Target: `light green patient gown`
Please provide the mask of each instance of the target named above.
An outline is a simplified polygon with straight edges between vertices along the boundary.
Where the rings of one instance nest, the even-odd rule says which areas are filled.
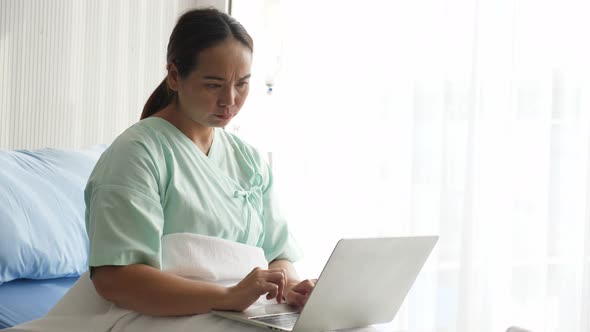
[[[300,258],[301,252],[290,233],[287,223],[280,213],[273,190],[273,180],[270,167],[256,150],[236,136],[216,127],[210,152],[207,156],[182,132],[166,120],[154,116],[137,123],[122,133],[102,155],[90,176],[85,192],[86,214],[86,225],[89,238],[89,266],[145,264],[162,269],[162,252],[161,239],[163,235],[177,233],[190,233],[217,237],[263,248],[267,262],[277,259],[295,261]]]

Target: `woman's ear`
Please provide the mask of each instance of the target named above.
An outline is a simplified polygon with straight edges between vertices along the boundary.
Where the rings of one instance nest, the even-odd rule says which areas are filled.
[[[166,66],[168,73],[166,78],[168,86],[170,89],[177,92],[178,91],[180,76],[176,66],[174,64],[170,63]]]

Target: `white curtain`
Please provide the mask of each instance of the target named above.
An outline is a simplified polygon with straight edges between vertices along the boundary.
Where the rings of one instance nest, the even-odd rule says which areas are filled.
[[[72,148],[101,143],[109,143],[125,129],[138,120],[146,100],[165,76],[166,50],[169,36],[179,15],[191,7],[215,4],[215,0],[153,0],[149,1],[137,0],[0,0],[0,149],[53,147]]]
[[[499,332],[514,324],[537,332],[548,331],[589,332],[590,328],[590,46],[588,40],[590,4],[587,0],[469,0],[357,1],[269,0],[265,1],[234,1],[233,13],[254,35],[256,46],[252,96],[236,126],[247,139],[273,153],[273,163],[281,190],[282,204],[307,257],[297,265],[303,277],[317,276],[337,240],[342,237],[391,236],[438,234],[441,239],[413,287],[395,321],[396,328],[418,331]],[[274,91],[269,95],[264,84],[272,82]]]

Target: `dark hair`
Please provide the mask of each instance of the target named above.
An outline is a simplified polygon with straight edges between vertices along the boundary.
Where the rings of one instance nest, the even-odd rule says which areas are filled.
[[[181,78],[185,78],[196,67],[198,56],[203,50],[221,43],[229,37],[233,37],[253,51],[253,40],[242,25],[238,21],[226,14],[215,9],[209,8],[191,10],[183,14],[179,19],[171,34],[167,49],[167,63],[175,65]],[[165,78],[151,95],[144,106],[140,119],[147,118],[158,112],[172,102],[176,96],[176,92],[170,89]]]

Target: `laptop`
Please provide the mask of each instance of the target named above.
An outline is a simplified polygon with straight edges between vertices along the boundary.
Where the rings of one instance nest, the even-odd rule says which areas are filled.
[[[211,311],[216,315],[249,324],[270,328],[274,330],[299,332],[304,331],[321,331],[363,327],[392,321],[438,239],[437,235],[420,237],[401,237],[354,239],[343,239],[338,242],[327,262],[305,306],[301,309],[284,304],[271,304],[259,306],[252,306],[243,312],[227,311]]]

